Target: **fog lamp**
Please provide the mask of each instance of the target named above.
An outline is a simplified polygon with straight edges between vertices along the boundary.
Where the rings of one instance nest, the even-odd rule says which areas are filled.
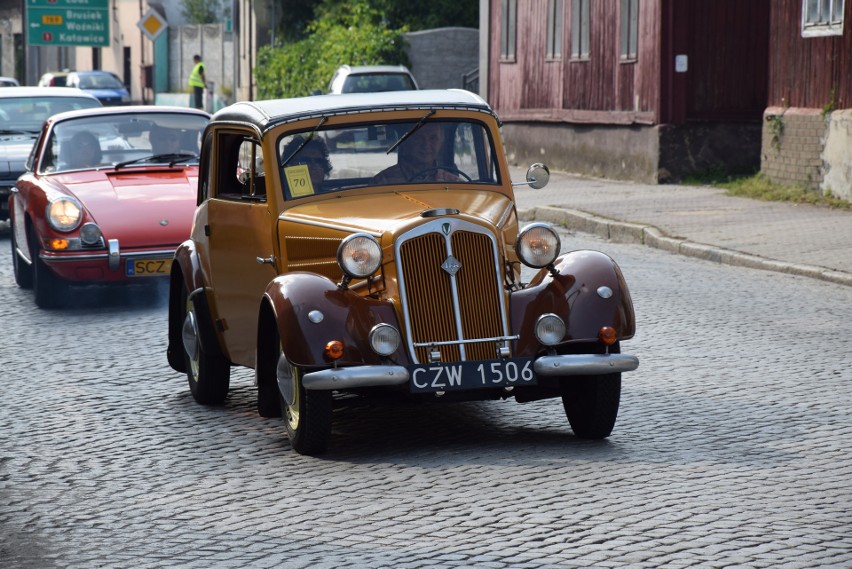
[[[87,222],[80,228],[80,239],[84,245],[91,246],[101,243],[102,233],[98,225],[92,222]]]
[[[396,352],[400,344],[401,338],[399,331],[394,327],[385,323],[378,323],[369,331],[369,340],[372,350],[377,354],[384,357],[389,356]]]
[[[561,342],[565,335],[566,329],[563,320],[558,316],[551,313],[541,315],[537,320],[534,329],[536,337],[540,343],[546,346],[552,346]]]

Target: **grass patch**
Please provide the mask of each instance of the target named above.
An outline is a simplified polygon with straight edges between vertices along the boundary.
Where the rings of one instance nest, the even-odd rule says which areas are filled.
[[[734,176],[710,173],[702,176],[692,177],[683,181],[684,185],[707,185],[724,189],[728,195],[768,201],[777,201],[815,205],[852,211],[852,203],[832,195],[830,191],[823,195],[815,190],[809,190],[802,187],[794,187],[777,184],[770,181],[759,173],[747,176]]]

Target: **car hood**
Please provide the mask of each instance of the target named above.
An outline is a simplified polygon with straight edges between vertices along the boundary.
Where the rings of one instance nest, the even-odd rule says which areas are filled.
[[[121,248],[164,245],[176,245],[189,237],[196,203],[197,167],[187,168],[174,168],[114,171],[96,171],[53,176],[53,181],[62,185],[67,192],[77,197],[101,229],[106,239],[119,239]]]
[[[25,171],[25,164],[34,143],[34,135],[0,135],[0,179],[16,179]]]
[[[420,221],[425,210],[458,210],[460,214],[479,219],[493,225],[502,225],[514,211],[514,204],[508,196],[499,192],[467,190],[463,191],[433,190],[374,194],[338,195],[328,200],[314,201],[293,207],[285,211],[281,217],[283,221],[313,225],[321,224],[326,227],[348,231],[363,231],[372,233],[399,232]]]

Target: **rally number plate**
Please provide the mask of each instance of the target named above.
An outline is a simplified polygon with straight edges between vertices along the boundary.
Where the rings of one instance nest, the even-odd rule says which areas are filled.
[[[128,259],[126,262],[126,277],[142,277],[167,276],[170,274],[172,258],[166,259]]]
[[[526,385],[535,385],[537,381],[533,366],[533,358],[511,358],[511,359],[492,361],[493,360],[413,365],[408,366],[410,390],[414,393],[478,389]]]

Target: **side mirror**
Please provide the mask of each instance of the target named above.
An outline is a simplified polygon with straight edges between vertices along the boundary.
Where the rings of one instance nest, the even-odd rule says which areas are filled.
[[[545,164],[541,163],[535,163],[530,166],[527,171],[526,178],[527,182],[532,189],[540,189],[546,186],[549,181],[549,170]]]

